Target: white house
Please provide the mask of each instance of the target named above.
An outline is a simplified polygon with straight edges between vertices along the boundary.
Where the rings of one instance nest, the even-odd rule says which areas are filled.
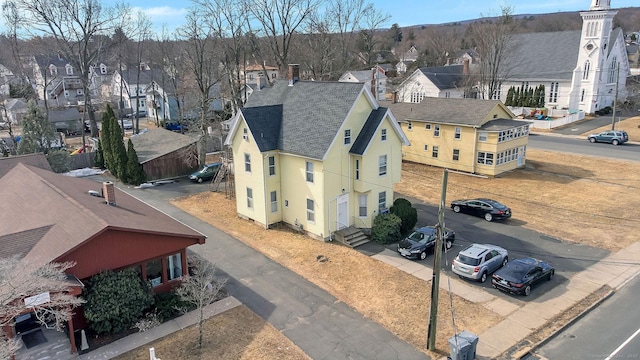
[[[385,73],[384,69],[376,66],[370,70],[354,71],[347,71],[339,78],[339,82],[346,82],[365,83],[371,85],[370,89],[373,94],[376,94],[376,100],[380,101],[385,100],[386,96],[387,77]]]
[[[406,79],[399,85],[396,91],[397,98],[396,101],[418,103],[425,97],[460,98],[470,97],[468,93],[469,64],[467,60],[463,65],[456,65],[458,64],[433,67],[424,67],[417,69]]]

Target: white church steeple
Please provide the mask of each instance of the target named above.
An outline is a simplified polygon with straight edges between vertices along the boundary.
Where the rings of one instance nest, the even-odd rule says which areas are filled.
[[[609,10],[610,8],[610,0],[592,0],[591,2],[590,11],[603,10]]]

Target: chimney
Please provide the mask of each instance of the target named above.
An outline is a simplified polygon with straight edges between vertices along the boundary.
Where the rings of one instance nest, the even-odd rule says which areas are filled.
[[[115,187],[113,183],[109,181],[105,181],[107,182],[103,182],[103,195],[105,199],[107,204],[110,205],[114,206],[116,205],[115,196]]]
[[[445,66],[449,66],[451,63],[451,58],[449,57],[446,58],[446,62]]]
[[[393,91],[392,94],[391,99],[393,104],[397,103],[397,91]]]
[[[469,73],[469,59],[464,59],[463,64],[463,75],[468,75]]]
[[[289,64],[288,67],[288,76],[289,86],[293,86],[293,84],[299,80],[299,64]]]
[[[259,75],[257,78],[256,89],[257,91],[261,91],[261,78]]]

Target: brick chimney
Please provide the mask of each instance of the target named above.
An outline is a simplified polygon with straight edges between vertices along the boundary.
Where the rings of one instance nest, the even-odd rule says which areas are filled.
[[[393,91],[391,95],[391,100],[393,104],[397,103],[397,91]]]
[[[299,80],[299,64],[289,64],[288,67],[288,76],[289,86],[293,86],[293,84]]]
[[[115,187],[113,183],[109,181],[105,181],[107,182],[103,182],[103,195],[107,204],[110,205],[114,206],[116,205],[115,194]]]
[[[469,59],[464,59],[463,64],[463,75],[468,75],[469,73]]]

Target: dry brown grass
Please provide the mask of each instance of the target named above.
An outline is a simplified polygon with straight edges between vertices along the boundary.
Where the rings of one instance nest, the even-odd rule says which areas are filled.
[[[226,199],[221,193],[204,193],[173,201],[175,205],[235,237],[322,288],[361,313],[377,322],[417,348],[425,349],[430,301],[430,282],[426,282],[384,263],[377,261],[350,248],[333,243],[321,242],[283,228],[269,230],[237,217],[234,201]],[[453,295],[453,304],[456,314],[456,326],[478,334],[504,319],[480,305]],[[441,293],[439,300],[439,312],[437,348],[448,352],[447,338],[454,334],[450,315],[451,307],[447,293]],[[325,255],[330,260],[326,262],[315,261],[318,255]]]
[[[251,360],[255,359],[262,360],[278,359],[299,360],[306,360],[310,359],[306,354],[270,324],[242,305],[207,320],[204,325],[203,348],[197,351],[198,327],[192,326],[167,336],[122,355],[113,359],[120,360],[149,360],[149,347],[155,347],[156,356],[162,359],[198,360],[203,359],[212,359],[231,360],[242,359]]]
[[[629,135],[629,141],[640,141],[640,116],[630,118],[626,119],[615,124],[615,128],[618,130],[625,130]],[[609,130],[611,129],[611,125],[608,125],[592,130],[581,135],[587,136],[591,134]]]

